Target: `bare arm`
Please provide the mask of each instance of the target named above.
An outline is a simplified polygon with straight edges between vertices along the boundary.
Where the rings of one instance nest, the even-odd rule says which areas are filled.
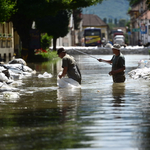
[[[64,67],[61,75],[59,75],[59,77],[60,79],[67,74],[68,67]]]
[[[98,59],[96,59],[100,62],[105,62],[111,64],[113,62],[110,60]]]

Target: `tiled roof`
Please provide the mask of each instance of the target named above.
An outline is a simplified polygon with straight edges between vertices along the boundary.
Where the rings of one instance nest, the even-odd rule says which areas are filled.
[[[102,20],[101,19],[101,18],[96,15],[92,14],[82,14],[83,26],[107,26],[107,24]]]
[[[150,11],[148,10],[146,11],[142,14],[141,15],[139,18],[140,19],[150,19]]]

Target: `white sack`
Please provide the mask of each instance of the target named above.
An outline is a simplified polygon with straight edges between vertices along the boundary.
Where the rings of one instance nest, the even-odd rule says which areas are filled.
[[[6,77],[4,73],[0,73],[0,81],[5,82],[9,81],[8,80],[7,75]]]
[[[79,83],[71,78],[60,78],[62,79],[57,78],[57,85],[61,88],[77,88],[81,87]]]
[[[52,74],[50,73],[44,72],[46,73],[40,74],[39,73],[38,78],[52,78]]]

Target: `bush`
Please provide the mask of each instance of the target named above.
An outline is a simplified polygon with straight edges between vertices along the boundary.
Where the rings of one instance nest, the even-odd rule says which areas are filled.
[[[47,53],[43,52],[40,53],[40,54],[43,58],[47,58],[47,59],[51,60],[55,58],[58,58],[57,53],[58,52],[54,51],[47,50]]]
[[[41,35],[41,48],[47,50],[45,49],[49,48],[50,44],[51,46],[51,41],[52,37],[50,35],[49,37],[47,33],[43,34],[45,35]]]
[[[41,48],[40,49],[36,49],[34,50],[36,57],[38,61],[46,61],[51,60],[55,58],[58,58],[56,51],[51,51],[50,52],[49,47],[51,43],[51,38],[53,37],[49,36],[48,36],[47,32],[46,34],[41,35]]]

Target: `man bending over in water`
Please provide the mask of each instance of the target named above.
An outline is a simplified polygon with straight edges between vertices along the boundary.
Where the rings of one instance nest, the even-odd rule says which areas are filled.
[[[71,56],[67,54],[64,48],[61,48],[57,50],[58,57],[59,56],[62,60],[62,66],[63,70],[61,75],[59,75],[59,77],[60,79],[67,74],[68,77],[71,78],[76,81],[80,84],[81,84],[81,74],[79,69],[74,58],[74,57]]]

